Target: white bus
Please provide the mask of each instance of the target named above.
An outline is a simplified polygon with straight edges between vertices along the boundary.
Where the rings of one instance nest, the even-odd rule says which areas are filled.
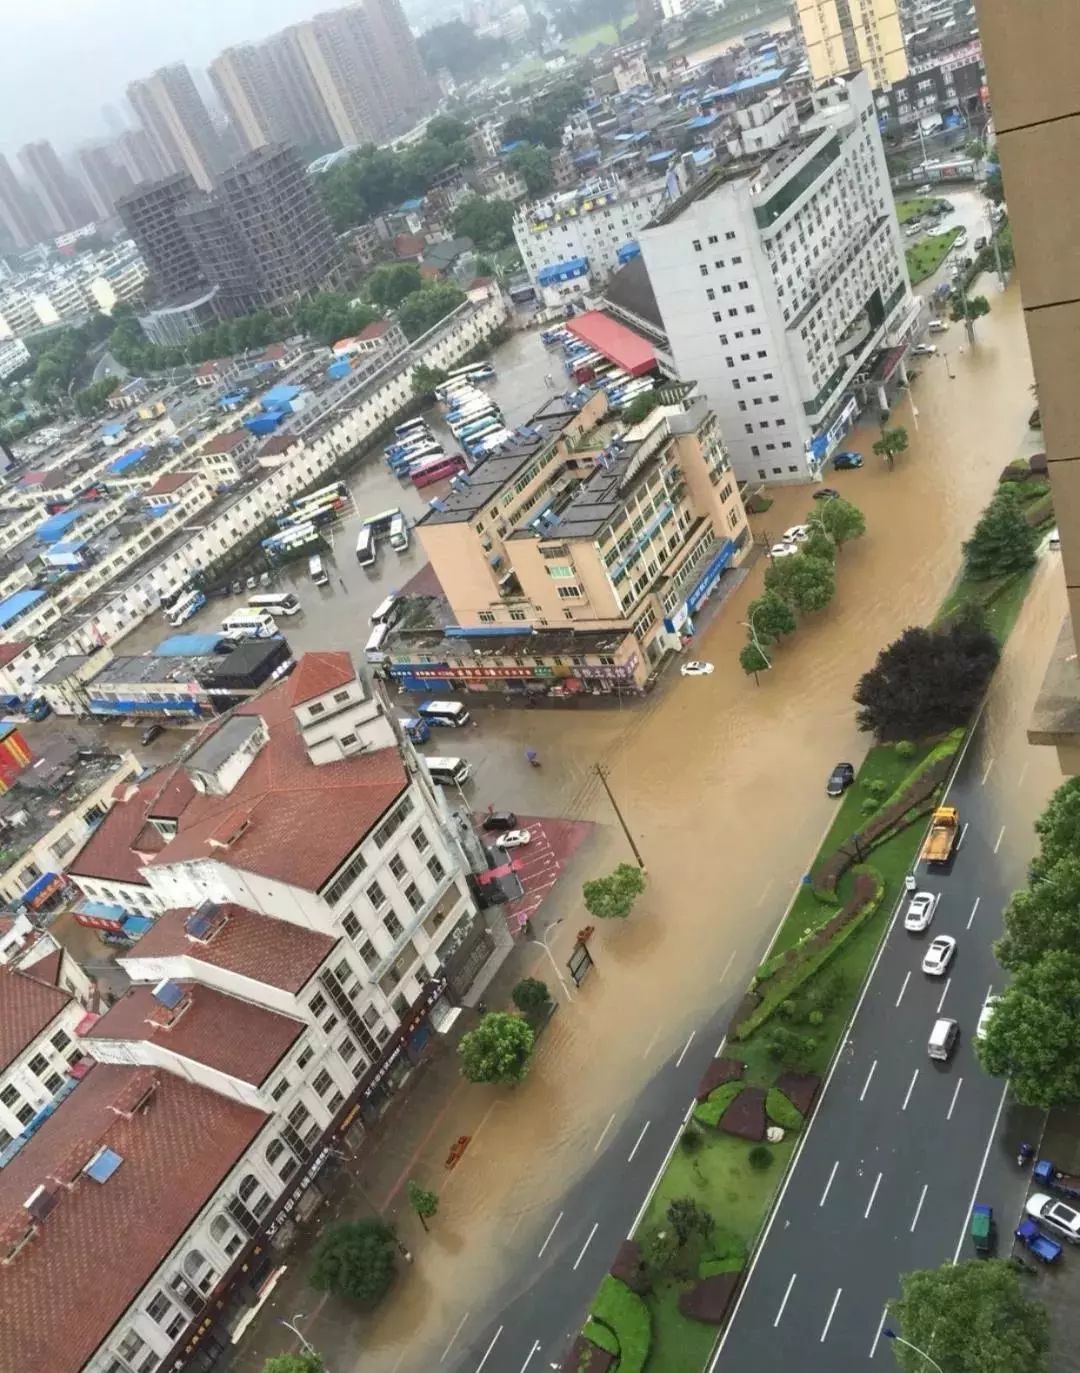
[[[356,556],[362,567],[374,565],[376,558],[376,545],[373,531],[368,525],[362,525],[359,532],[356,547]]]
[[[180,626],[197,613],[206,602],[206,595],[199,589],[189,589],[175,601],[166,611],[166,618],[173,627]]]
[[[272,637],[277,634],[277,626],[273,617],[266,610],[239,610],[228,616],[221,623],[222,632],[228,636],[252,639]]]
[[[287,527],[276,534],[262,540],[262,546],[271,557],[278,556],[293,552],[319,540],[318,530],[312,521],[306,520],[299,524]]]
[[[392,625],[396,619],[399,606],[399,598],[395,595],[390,595],[383,600],[370,615],[370,623],[374,626],[385,624]]]
[[[454,785],[460,787],[467,781],[471,774],[471,766],[467,761],[457,757],[424,757],[431,780],[438,785]]]
[[[410,435],[416,430],[426,428],[427,422],[424,417],[419,416],[394,427],[394,433],[400,438],[404,438]]]
[[[390,631],[390,624],[383,623],[376,626],[365,645],[365,660],[370,663],[379,663],[385,661],[386,655],[383,647]]]
[[[291,501],[292,508],[296,509],[323,504],[331,500],[343,501],[347,499],[348,493],[346,485],[343,481],[339,481],[296,498]]]
[[[475,362],[449,371],[447,375],[448,382],[460,377],[467,377],[488,378],[494,375],[494,369],[489,362]]]
[[[403,515],[399,512],[391,522],[389,533],[389,543],[391,548],[399,552],[408,550],[410,538],[408,527]]]
[[[248,609],[255,611],[264,610],[272,616],[291,616],[301,611],[301,603],[294,593],[269,594],[260,593],[248,597]]]
[[[313,582],[317,586],[328,585],[329,579],[323,564],[322,558],[318,555],[313,555],[308,562],[309,574]]]
[[[469,723],[471,716],[465,706],[458,702],[442,700],[432,700],[419,705],[417,713],[431,725],[455,727],[463,726]]]

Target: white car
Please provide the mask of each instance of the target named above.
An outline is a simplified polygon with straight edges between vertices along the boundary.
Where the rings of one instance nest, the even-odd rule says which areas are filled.
[[[1080,1212],[1072,1207],[1045,1194],[1037,1193],[1028,1197],[1025,1207],[1027,1214],[1035,1219],[1042,1225],[1072,1243],[1080,1243]]]
[[[931,976],[943,976],[949,967],[956,950],[956,939],[948,935],[939,935],[930,943],[922,962],[922,971]]]
[[[531,832],[526,829],[509,830],[493,841],[496,846],[507,849],[527,846],[531,840]]]
[[[922,932],[927,929],[933,918],[937,899],[933,893],[922,891],[914,894],[911,898],[904,919],[904,928],[910,932]]]
[[[968,235],[965,229],[961,231],[954,240],[955,246],[960,247],[966,246],[968,239]]]
[[[919,343],[912,348],[912,354],[915,356],[934,356],[937,352],[937,346],[927,343]]]
[[[989,994],[980,1012],[976,1027],[975,1036],[977,1040],[982,1040],[986,1035],[988,1026],[999,998],[996,994]]]
[[[769,550],[769,556],[774,559],[792,556],[798,553],[799,549],[794,543],[780,542],[772,546]]]
[[[917,224],[911,224],[904,229],[905,235],[910,238],[918,236],[921,231],[921,227]]]
[[[790,544],[794,544],[805,542],[809,536],[809,531],[805,525],[797,525],[791,527],[785,531],[782,537],[782,542]]]
[[[680,671],[682,676],[687,677],[695,677],[711,675],[714,671],[714,666],[711,662],[697,661],[689,661],[681,666]]]

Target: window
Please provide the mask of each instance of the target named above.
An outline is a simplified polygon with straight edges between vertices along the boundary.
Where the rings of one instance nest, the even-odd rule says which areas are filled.
[[[437,882],[442,880],[445,876],[445,870],[437,855],[432,855],[429,859],[427,865],[428,870],[433,879]]]
[[[362,928],[359,921],[352,911],[347,913],[342,922],[343,929],[348,937],[355,942],[362,932]]]
[[[336,703],[341,703],[346,702],[350,696],[348,689],[335,693],[332,699]]]
[[[261,1187],[255,1175],[249,1173],[242,1181],[238,1189],[238,1198],[245,1204],[254,1216],[258,1217],[266,1210],[270,1203],[269,1195]],[[184,1265],[186,1270],[198,1251],[194,1251],[185,1258]]]
[[[296,1065],[298,1070],[304,1070],[315,1054],[313,1050],[310,1046],[306,1046],[301,1052],[297,1059]]]
[[[422,827],[418,827],[411,833],[411,840],[418,853],[423,853],[429,846],[429,842],[425,832]]]
[[[749,288],[749,283],[746,281],[740,281],[737,283],[740,290],[744,290]]]
[[[309,1008],[313,1016],[317,1018],[326,1010],[328,1004],[322,993],[316,993],[309,1002]]]
[[[731,241],[735,239],[736,235],[734,231],[726,231],[725,234],[725,240]]]
[[[327,1093],[333,1085],[333,1080],[328,1072],[324,1069],[318,1073],[312,1084],[314,1090],[320,1098],[325,1097]]]
[[[405,877],[407,870],[405,864],[399,855],[395,854],[390,860],[388,865],[389,869],[395,880],[399,882]]]
[[[52,1073],[45,1081],[44,1085],[49,1092],[54,1095],[60,1088],[63,1084],[63,1079],[60,1074]]]
[[[218,1214],[211,1223],[210,1232],[211,1239],[220,1246],[226,1255],[230,1257],[241,1247],[242,1239],[230,1218],[223,1214]]]
[[[310,717],[315,717],[325,712],[325,704],[316,702],[308,707],[308,712]]]
[[[387,903],[387,899],[380,885],[377,881],[372,881],[366,889],[366,895],[374,908],[378,909]]]
[[[27,1124],[34,1114],[34,1108],[28,1103],[22,1106],[16,1113],[16,1117],[21,1125]]]
[[[64,1031],[59,1031],[51,1037],[50,1042],[57,1051],[63,1052],[71,1042],[69,1037]]]
[[[420,910],[424,903],[424,898],[415,884],[410,882],[404,890],[404,894],[414,912]]]
[[[346,1035],[340,1043],[337,1050],[340,1058],[346,1063],[350,1063],[357,1053],[357,1047],[354,1041]]]
[[[372,942],[368,939],[360,949],[360,955],[369,971],[376,966],[379,960],[377,952]]]
[[[400,921],[392,911],[384,918],[383,923],[384,928],[391,938],[396,940],[403,932],[403,927]]]
[[[489,611],[481,611],[479,614],[479,621],[482,623],[489,624],[494,623],[495,619],[494,613]]]
[[[693,250],[700,253],[702,245],[700,240],[694,239],[692,243]]]
[[[163,1319],[172,1309],[172,1304],[162,1291],[157,1291],[146,1305],[146,1312],[157,1324],[161,1324]]]
[[[29,1070],[37,1077],[41,1077],[48,1069],[48,1060],[41,1054],[36,1054],[30,1061],[28,1065]]]
[[[714,288],[707,288],[706,293],[706,299],[711,302],[716,300],[714,299],[716,294]]]
[[[290,1084],[288,1079],[282,1077],[275,1085],[271,1092],[272,1100],[276,1102],[281,1100],[289,1089]]]
[[[708,276],[708,266],[705,264],[699,264],[699,272],[702,277]]]

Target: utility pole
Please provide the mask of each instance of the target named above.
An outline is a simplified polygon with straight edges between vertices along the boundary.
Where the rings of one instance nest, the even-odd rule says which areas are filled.
[[[990,240],[993,250],[995,262],[995,267],[1000,286],[1003,290],[1006,285],[1006,278],[1002,262],[997,233],[997,227],[993,218],[992,207],[988,203],[987,211],[990,234]]]
[[[645,866],[643,858],[629,829],[611,790],[605,771],[600,763],[595,763],[594,769],[601,782],[629,845],[641,870],[645,872]]]

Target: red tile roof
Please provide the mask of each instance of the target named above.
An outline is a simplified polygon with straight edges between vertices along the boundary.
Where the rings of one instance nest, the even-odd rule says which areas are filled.
[[[30,973],[19,972],[8,965],[0,965],[0,1070],[6,1069],[72,1000],[71,994]]]
[[[280,433],[272,436],[262,446],[259,451],[259,456],[272,456],[284,453],[301,441],[295,434],[287,433]]]
[[[216,374],[227,363],[227,359],[213,359],[202,362],[196,370],[195,376],[211,376]]]
[[[424,251],[425,241],[421,236],[404,233],[396,236],[393,241],[393,250],[397,258],[417,257]]]
[[[261,1085],[305,1029],[304,1023],[209,987],[180,982],[189,994],[189,1003],[170,1025],[165,1023],[170,1015],[155,999],[150,986],[134,986],[99,1018],[88,1032],[88,1039],[145,1041],[255,1086]]]
[[[43,1125],[25,1148],[0,1172],[0,1228],[6,1241],[27,1231],[26,1197],[50,1178],[77,1179],[71,1189],[60,1188],[56,1207],[41,1221],[39,1231],[0,1272],[0,1368],[38,1373],[71,1373],[85,1365],[157,1268],[212,1197],[265,1125],[266,1115],[171,1074],[144,1068],[97,1065]],[[80,1172],[102,1146],[113,1150],[123,1160],[106,1183],[97,1183]],[[142,1110],[131,1111],[151,1090],[153,1094]]]
[[[279,342],[268,345],[262,355],[262,359],[266,361],[278,361],[284,358],[285,354],[285,348],[283,343]]]
[[[294,708],[310,700],[339,688],[355,680],[357,674],[348,652],[310,652],[305,654],[289,679],[288,699],[290,705]]]
[[[356,337],[363,341],[377,339],[383,337],[388,331],[390,326],[388,322],[384,320],[374,321],[365,327]]]
[[[239,427],[216,436],[205,445],[203,451],[208,454],[229,453],[251,438],[250,432],[243,427]]]
[[[256,981],[293,993],[300,992],[338,943],[338,939],[301,927],[281,918],[261,914],[231,903],[224,903],[220,909],[227,919],[208,942],[200,942],[187,935],[186,922],[193,908],[174,908],[161,915],[152,928],[143,935],[127,959],[135,961],[145,958],[158,959],[183,956],[248,977]]]
[[[168,494],[180,489],[182,486],[195,479],[196,474],[189,472],[166,473],[158,479],[153,486],[148,489],[146,495]]]
[[[149,804],[161,787],[161,774],[156,774],[134,788],[123,784],[117,788],[117,799],[66,871],[77,880],[80,875],[108,880],[149,886],[141,870],[144,860],[132,845],[144,829]],[[148,851],[152,839],[144,836],[140,841],[144,852]]]
[[[443,274],[439,268],[431,264],[423,264],[420,268],[420,274],[423,279],[428,280],[435,280],[441,278]]]
[[[0,667],[6,666],[31,646],[31,641],[10,641],[0,643]]]

